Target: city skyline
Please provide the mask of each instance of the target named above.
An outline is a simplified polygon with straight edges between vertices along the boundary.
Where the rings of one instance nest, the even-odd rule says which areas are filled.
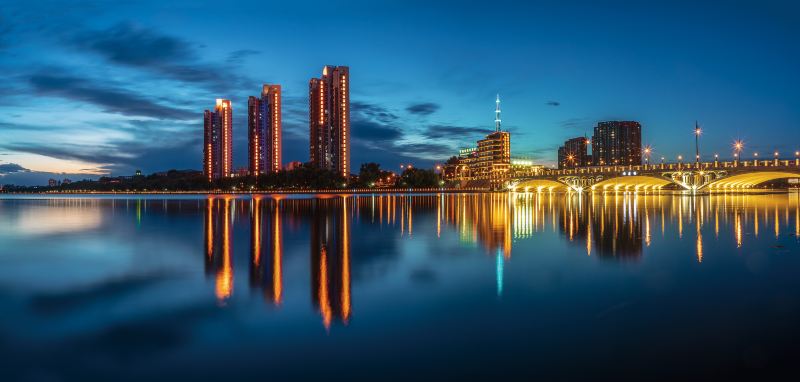
[[[284,163],[309,158],[307,81],[325,63],[345,64],[357,71],[352,94],[352,146],[351,171],[361,163],[373,161],[393,170],[402,162],[429,168],[494,130],[492,100],[498,91],[504,95],[504,125],[514,136],[512,156],[526,157],[547,165],[556,165],[557,149],[567,138],[588,135],[599,120],[636,120],[643,125],[642,145],[653,146],[653,157],[694,157],[694,121],[699,119],[703,132],[700,151],[706,160],[714,153],[729,157],[734,139],[745,140],[744,156],[756,151],[794,153],[800,140],[797,87],[798,52],[791,40],[798,28],[786,15],[795,14],[796,4],[775,1],[719,9],[712,3],[631,4],[612,2],[601,8],[590,3],[479,6],[451,15],[445,3],[416,8],[395,3],[374,4],[344,3],[340,9],[323,12],[317,3],[277,6],[271,11],[283,15],[276,25],[301,25],[298,32],[263,44],[242,31],[268,16],[253,3],[244,2],[237,10],[221,10],[227,19],[198,28],[209,4],[166,6],[145,2],[136,6],[87,3],[73,9],[37,4],[10,4],[0,11],[0,51],[4,52],[0,65],[8,76],[0,108],[7,117],[0,128],[0,183],[45,184],[48,178],[82,179],[102,173],[129,174],[140,168],[146,173],[176,168],[198,169],[198,152],[202,152],[197,113],[215,98],[231,99],[233,111],[233,167],[247,167],[246,98],[259,83],[281,83],[284,87]],[[316,36],[337,32],[344,44],[313,49]],[[87,9],[101,16],[88,21],[83,15]],[[598,19],[609,20],[600,28],[589,28]],[[602,37],[586,43],[590,31]],[[414,20],[416,27],[407,34],[409,20]],[[375,25],[380,25],[376,33],[364,33]]]

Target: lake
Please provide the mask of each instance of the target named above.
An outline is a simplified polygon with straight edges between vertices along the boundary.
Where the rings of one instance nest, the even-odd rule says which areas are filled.
[[[768,378],[795,368],[800,330],[800,197],[797,193],[686,195],[492,193],[488,194],[186,196],[5,196],[0,199],[0,367],[6,380],[57,380],[312,379],[339,380],[430,379],[651,379]]]

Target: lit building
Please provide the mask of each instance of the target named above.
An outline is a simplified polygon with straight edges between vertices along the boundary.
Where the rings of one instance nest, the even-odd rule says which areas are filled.
[[[567,168],[588,166],[592,164],[587,152],[589,142],[586,137],[578,137],[567,140],[558,150],[558,168],[560,169]]]
[[[309,83],[309,95],[310,161],[313,166],[336,171],[346,178],[350,176],[350,113],[349,90],[349,68],[345,66],[324,66],[322,77],[311,79]]]
[[[217,99],[214,111],[205,110],[204,115],[204,163],[203,172],[209,181],[231,176],[232,172],[232,109],[230,100],[222,99]]]
[[[281,168],[282,137],[281,116],[281,85],[274,85],[264,84],[260,98],[252,96],[248,98],[248,122],[249,174],[255,176],[270,172],[278,172]]]
[[[641,127],[640,123],[633,121],[606,121],[604,122],[599,122],[594,129],[594,134],[592,138],[592,153],[593,165],[641,165]]]
[[[478,141],[477,156],[472,173],[475,178],[482,180],[489,180],[492,185],[503,182],[507,178],[510,167],[510,133],[505,131],[496,131],[486,136],[484,139]]]
[[[541,175],[544,169],[543,165],[534,164],[533,160],[529,159],[519,158],[512,158],[510,166],[510,177],[514,178],[530,176],[534,176]]]
[[[510,133],[506,131],[501,131],[500,122],[500,101],[498,96],[496,103],[495,131],[489,134],[485,138],[478,141],[476,147],[461,149],[459,153],[458,160],[454,170],[447,169],[446,173],[451,174],[458,180],[469,182],[470,186],[493,187],[498,187],[509,178],[511,167],[510,144]]]

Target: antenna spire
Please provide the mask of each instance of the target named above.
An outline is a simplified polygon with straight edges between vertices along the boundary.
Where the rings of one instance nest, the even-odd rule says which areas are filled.
[[[501,114],[500,105],[500,101],[499,94],[497,94],[496,101],[496,109],[495,114],[496,112],[495,124],[496,132],[499,132],[501,129],[501,123],[500,112]]]

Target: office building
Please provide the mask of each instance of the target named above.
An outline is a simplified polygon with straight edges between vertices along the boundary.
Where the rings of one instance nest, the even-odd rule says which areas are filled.
[[[248,169],[250,175],[255,176],[271,172],[278,172],[282,167],[282,137],[281,114],[281,85],[264,84],[262,90],[260,98],[252,96],[248,97]]]
[[[346,178],[350,176],[350,113],[349,90],[349,68],[345,66],[324,66],[321,78],[311,78],[309,85],[309,109],[310,161],[312,166],[336,171]]]

